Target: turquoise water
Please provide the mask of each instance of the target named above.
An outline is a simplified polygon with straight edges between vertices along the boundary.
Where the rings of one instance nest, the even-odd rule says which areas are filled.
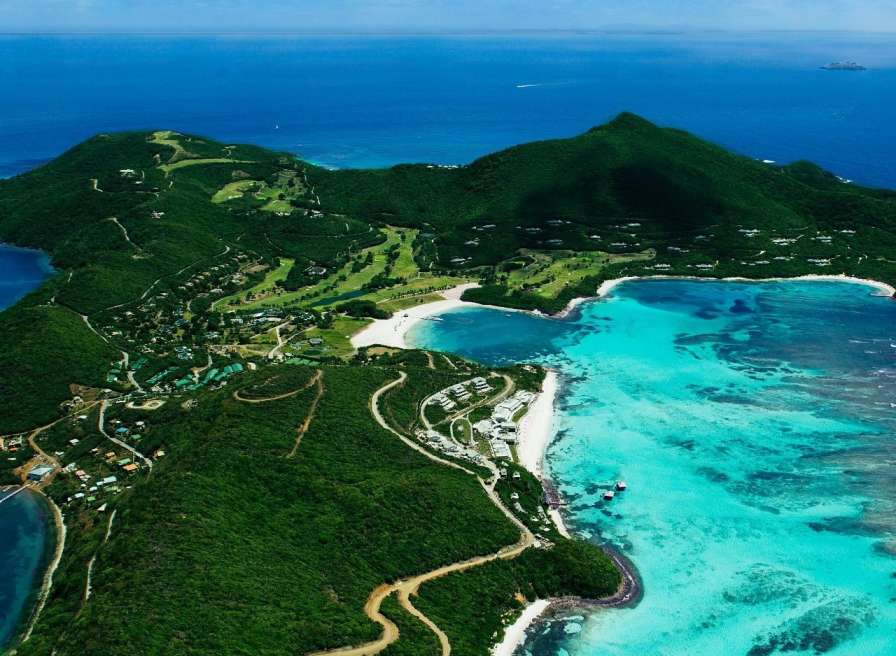
[[[8,500],[0,503],[0,651],[14,638],[40,579],[48,537],[46,508],[36,495],[29,492],[23,492]],[[10,490],[0,491],[0,500],[9,494]]]
[[[590,539],[615,544],[633,559],[644,579],[645,597],[636,608],[559,617],[534,627],[520,652],[536,655],[729,654],[821,653],[863,655],[896,654],[896,349],[896,302],[873,296],[871,288],[843,283],[736,283],[677,281],[644,281],[620,285],[608,300],[588,303],[570,320],[560,321],[489,309],[466,309],[444,314],[442,322],[421,322],[409,337],[414,344],[453,351],[493,363],[533,359],[559,369],[563,383],[546,466],[569,502],[568,523]],[[625,478],[631,489],[609,504],[600,500],[601,481]]]

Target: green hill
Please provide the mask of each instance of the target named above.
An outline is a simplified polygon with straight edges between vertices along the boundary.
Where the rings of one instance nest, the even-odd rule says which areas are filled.
[[[1,468],[4,481],[17,480],[16,468],[30,459],[90,469],[93,482],[114,473],[124,479],[94,490],[68,472],[45,489],[65,510],[67,546],[47,604],[20,654],[302,654],[376,639],[381,628],[362,613],[365,601],[375,587],[506,547],[520,538],[520,529],[476,480],[490,472],[479,460],[430,459],[421,407],[425,397],[488,369],[442,354],[372,349],[355,355],[347,338],[370,318],[434,299],[434,291],[468,280],[483,283],[464,298],[509,306],[557,311],[573,296],[588,295],[608,276],[660,274],[761,277],[844,273],[896,283],[896,194],[846,183],[807,162],[775,167],[733,154],[692,136],[627,114],[577,137],[516,146],[457,168],[409,164],[381,170],[326,171],[283,153],[164,131],[98,135],[30,173],[0,182],[0,240],[47,250],[59,274],[0,315],[0,434],[9,438],[57,421],[35,435],[45,455],[25,445]],[[549,535],[517,557],[424,583],[416,604],[448,634],[455,654],[482,655],[521,599],[563,594],[603,596],[615,590],[620,576],[602,552],[545,528],[541,484],[509,462],[493,494],[521,503],[513,518]],[[403,636],[383,654],[428,653],[436,636],[408,615],[392,594],[381,607]],[[155,464],[150,475],[145,460],[102,433],[104,420],[150,424],[129,442]],[[380,398],[389,431],[376,422],[369,405],[372,393],[400,375],[403,381]],[[519,367],[506,373],[513,385],[534,390],[541,374]]]
[[[376,425],[365,403],[376,389],[405,371],[409,380],[401,392],[423,396],[471,375],[464,369],[433,370],[408,358],[385,367],[367,366],[362,377],[354,366],[325,367],[318,373],[307,367],[286,365],[243,377],[236,386],[198,395],[193,406],[170,402],[157,412],[141,412],[117,406],[109,413],[129,425],[142,418],[151,429],[138,445],[147,452],[164,449],[151,474],[137,474],[128,480],[129,490],[110,503],[117,515],[70,498],[79,487],[66,476],[48,490],[70,517],[66,551],[55,578],[54,592],[30,639],[18,648],[18,654],[100,655],[187,654],[301,654],[375,640],[381,629],[360,612],[370,592],[381,584],[497,550],[520,539],[518,531],[488,499],[474,476],[431,462]],[[557,549],[530,552],[472,578],[459,573],[444,584],[475,597],[477,588],[488,590],[491,607],[466,620],[466,610],[433,593],[431,611],[452,619],[451,634],[461,647],[456,654],[485,654],[505,612],[520,607],[514,595],[605,595],[615,591],[619,576],[599,550],[555,537]],[[408,631],[399,642],[406,653],[425,653],[433,634]],[[84,598],[88,570],[92,571],[89,600]],[[93,458],[85,453],[78,461],[85,468]],[[307,418],[307,431],[296,432]],[[440,591],[442,581],[428,584]]]
[[[653,251],[656,255],[650,263],[611,269],[608,273],[637,275],[666,274],[761,277],[843,272],[890,282],[896,281],[896,260],[890,258],[896,237],[896,193],[847,184],[807,161],[779,167],[737,155],[679,130],[660,128],[632,114],[624,114],[575,138],[524,144],[483,158],[459,169],[410,164],[385,170],[310,171],[308,176],[329,206],[361,218],[422,227],[431,232],[440,267],[459,269],[501,263],[520,249],[547,251],[600,251],[619,254]],[[590,295],[601,279],[589,276],[584,285],[574,284],[557,299],[530,298],[505,286],[469,293],[469,300],[556,311],[575,295]]]
[[[807,162],[777,167],[739,156],[683,132],[656,126],[629,113],[574,138],[524,144],[455,168],[409,164],[381,170],[329,171],[259,147],[230,145],[172,132],[136,132],[96,136],[35,171],[0,182],[0,240],[46,249],[61,273],[22,304],[53,302],[104,327],[112,347],[130,352],[151,335],[151,321],[131,336],[120,330],[123,312],[150,313],[166,298],[205,312],[218,295],[193,303],[189,286],[215,266],[237,276],[217,278],[215,284],[229,295],[225,311],[271,306],[314,307],[353,299],[359,292],[350,282],[367,285],[365,299],[377,303],[418,296],[464,278],[483,279],[484,288],[466,293],[469,300],[556,312],[573,296],[589,295],[606,276],[663,274],[762,277],[841,273],[896,282],[896,193],[848,184]],[[78,355],[64,348],[49,369],[85,373],[76,380],[50,378],[32,388],[27,413],[16,411],[0,430],[27,428],[27,414],[43,406],[42,417],[51,417],[71,382],[96,387],[96,376],[85,374],[108,366],[104,346],[97,342]],[[9,369],[0,374],[0,392],[7,407],[25,407]],[[0,320],[6,343],[15,342],[24,323]],[[411,228],[413,239],[397,245],[385,225]],[[275,268],[279,261],[289,263],[284,275],[268,280],[252,271]],[[251,287],[256,301],[240,301]]]

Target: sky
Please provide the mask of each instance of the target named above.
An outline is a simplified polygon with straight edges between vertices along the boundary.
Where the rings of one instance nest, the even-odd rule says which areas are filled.
[[[896,32],[896,0],[487,0],[0,0],[0,32],[332,32],[409,32],[598,29],[615,29],[840,30]]]

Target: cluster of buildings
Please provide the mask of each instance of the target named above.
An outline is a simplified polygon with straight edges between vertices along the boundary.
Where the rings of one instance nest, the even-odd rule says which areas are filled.
[[[512,396],[499,403],[493,410],[490,418],[479,421],[473,427],[475,432],[488,441],[493,457],[497,459],[512,459],[512,454],[510,446],[516,444],[518,440],[518,426],[517,421],[521,412],[531,404],[535,397],[534,393],[524,390],[519,390]]]
[[[80,490],[76,492],[67,498],[66,502],[78,501],[82,499],[89,503],[95,502],[100,492],[115,494],[121,491],[118,481],[118,477],[114,475],[110,475],[102,477],[97,477],[93,483],[89,482],[94,478],[82,469],[78,469],[75,463],[71,463],[65,467],[62,471],[67,474],[73,474],[80,482]]]
[[[439,405],[446,413],[457,407],[458,403],[464,404],[468,402],[473,398],[473,394],[482,395],[489,392],[493,389],[483,377],[478,377],[469,381],[465,381],[457,384],[441,392],[430,397],[429,403]]]
[[[460,444],[435,430],[419,431],[417,437],[423,441],[427,442],[429,446],[446,454],[451,456],[469,461],[480,466],[487,466],[487,462],[483,455],[474,448]]]
[[[187,375],[174,382],[174,391],[195,391],[207,385],[217,383],[221,383],[231,376],[243,372],[244,366],[239,362],[226,365],[222,368],[212,367],[208,368],[202,376]]]
[[[12,453],[19,451],[22,447],[24,440],[23,434],[11,437],[7,438],[0,437],[0,451],[6,451]]]
[[[487,441],[492,457],[496,459],[513,459],[511,446],[518,442],[518,420],[535,398],[535,394],[525,390],[518,390],[515,394],[505,399],[492,408],[490,417],[479,421],[472,425],[474,434]],[[474,399],[474,395],[484,395],[494,389],[484,377],[478,377],[454,385],[430,397],[427,404],[437,405],[446,413]],[[468,447],[448,438],[435,430],[430,430],[417,435],[432,446],[451,455],[468,459],[480,464],[484,460],[478,450],[472,446]]]

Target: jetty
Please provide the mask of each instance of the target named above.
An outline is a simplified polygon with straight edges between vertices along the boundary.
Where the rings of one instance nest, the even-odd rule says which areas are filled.
[[[0,504],[5,502],[14,497],[26,489],[26,486],[22,485],[15,488],[11,493],[5,494],[0,500]],[[4,493],[9,491],[10,487],[4,487],[0,492]]]
[[[557,510],[566,505],[566,504],[554,485],[550,480],[542,479],[541,481],[544,492],[544,499],[550,509]]]

